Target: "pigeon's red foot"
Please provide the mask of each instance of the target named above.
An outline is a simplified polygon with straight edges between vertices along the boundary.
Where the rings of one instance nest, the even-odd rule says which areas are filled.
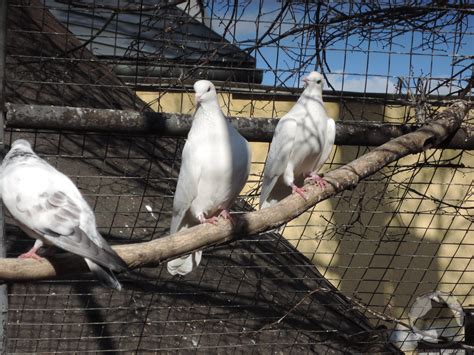
[[[294,184],[291,185],[292,189],[292,193],[297,193],[306,201],[307,199],[304,188],[300,188],[298,187]]]
[[[201,214],[198,218],[200,223],[202,224],[207,223],[213,224],[217,224],[218,220],[218,217],[214,216],[215,217],[206,218],[202,215]]]
[[[42,261],[45,259],[36,253],[38,249],[39,248],[33,248],[27,252],[22,254],[18,256],[18,258],[23,259],[28,259],[30,258],[35,260]]]
[[[327,183],[326,182],[322,177],[317,174],[313,172],[308,175],[308,177],[304,180],[307,181],[312,182],[312,183],[317,185],[322,189],[324,189],[325,188]]]

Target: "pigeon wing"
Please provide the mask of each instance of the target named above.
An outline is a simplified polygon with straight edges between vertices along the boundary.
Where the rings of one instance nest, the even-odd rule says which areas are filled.
[[[323,138],[324,143],[321,152],[318,157],[315,163],[314,172],[318,172],[322,166],[326,161],[328,159],[335,141],[336,128],[335,121],[331,118],[327,118],[326,132]]]
[[[272,141],[266,162],[264,172],[264,177],[262,185],[260,200],[260,209],[267,200],[279,178],[283,175],[287,166],[294,147],[295,136],[297,128],[297,123],[295,119],[289,115],[281,119],[277,125]]]
[[[198,162],[192,160],[193,148],[194,150],[193,140],[188,140],[183,148],[182,161],[173,203],[173,212],[170,230],[171,234],[177,232],[185,224],[189,223],[185,220],[193,216],[188,216],[190,207],[197,194],[197,189],[199,181],[201,167]]]
[[[77,204],[69,197],[64,192],[56,190],[51,192],[44,192],[40,195],[40,199],[33,204],[28,202],[28,196],[23,196],[19,193],[17,200],[20,201],[16,206],[18,211],[27,218],[34,218],[34,223],[29,223],[23,219],[19,220],[22,228],[27,228],[37,235],[37,239],[45,240],[48,243],[70,252],[91,260],[98,264],[115,271],[123,271],[127,269],[125,262],[119,257],[98,233],[91,238],[81,227],[81,215],[85,213],[90,215],[93,211],[87,210]],[[100,246],[94,242],[93,238],[97,240],[99,238]],[[93,224],[93,217],[91,221]]]

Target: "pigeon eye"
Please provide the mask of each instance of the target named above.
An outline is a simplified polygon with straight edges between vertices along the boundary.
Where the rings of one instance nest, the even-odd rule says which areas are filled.
[[[208,92],[212,91],[211,90],[211,87],[208,87],[207,93]]]
[[[317,80],[316,83],[319,84],[321,83],[321,80]]]

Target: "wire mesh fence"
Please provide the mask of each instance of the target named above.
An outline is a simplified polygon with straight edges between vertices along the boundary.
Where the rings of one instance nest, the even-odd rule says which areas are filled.
[[[139,269],[149,282],[121,276],[126,290],[112,293],[85,274],[51,281],[10,283],[6,349],[11,353],[134,352],[159,351],[237,353],[245,352],[286,353],[397,352],[390,340],[405,351],[413,350],[423,338],[401,324],[409,323],[410,310],[418,297],[437,290],[452,295],[465,309],[473,304],[473,182],[474,158],[470,150],[435,150],[403,158],[347,191],[317,205],[277,231],[247,236],[229,244],[204,249],[203,264],[186,277],[171,277],[162,266]],[[325,75],[327,88],[323,95],[329,115],[341,122],[356,121],[420,124],[460,95],[469,100],[472,92],[472,6],[467,2],[367,2],[179,1],[9,0],[7,49],[6,102],[17,104],[67,106],[191,114],[194,109],[191,86],[199,77],[215,81],[222,109],[228,116],[281,117],[291,107],[301,91],[301,77],[315,68]],[[6,144],[20,137],[30,140],[38,154],[73,179],[96,213],[99,230],[112,245],[152,240],[168,234],[174,192],[184,138],[109,132],[78,132],[10,127],[6,133]],[[241,213],[257,209],[259,186],[269,143],[253,142],[252,174],[233,211]],[[464,340],[464,330],[451,315],[426,317],[424,329],[436,329],[455,346]],[[371,150],[370,146],[336,146],[322,171],[343,165]],[[32,243],[6,215],[8,256],[17,256]]]
[[[370,332],[370,328],[362,316],[342,301],[326,298],[326,293],[334,292],[309,261],[276,234],[269,233],[254,237],[245,238],[231,245],[216,247],[205,253],[203,265],[188,277],[180,279],[173,278],[161,267],[141,270],[152,281],[143,285],[134,280],[123,280],[126,290],[119,293],[105,290],[94,279],[81,278],[11,285],[7,344],[11,352],[40,352],[153,351],[183,351],[197,349],[201,351],[252,349],[266,351],[286,350],[305,351],[311,346],[328,348],[350,342],[340,337],[333,326]],[[176,177],[174,167],[178,162],[180,141],[153,137],[116,137],[109,135],[36,132],[13,133],[12,138],[22,137],[36,140],[35,148],[52,164],[73,177],[96,212],[99,230],[113,243],[145,241],[167,233],[169,227],[172,193]],[[7,221],[11,255],[17,255],[32,242]],[[300,300],[302,305],[274,328],[270,325],[281,318],[287,310]],[[321,288],[319,298],[330,304],[330,308],[311,298],[304,298],[309,292]],[[334,318],[328,325],[318,325],[319,319]],[[242,201],[239,210],[250,208]],[[347,317],[341,312],[349,312],[353,316]],[[306,311],[315,315],[306,318]],[[362,342],[361,347],[373,345]]]

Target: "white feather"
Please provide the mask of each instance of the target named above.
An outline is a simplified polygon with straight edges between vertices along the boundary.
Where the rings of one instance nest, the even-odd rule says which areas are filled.
[[[195,88],[198,105],[194,116],[193,123],[182,153],[182,162],[173,204],[173,214],[171,223],[170,232],[175,233],[181,229],[190,227],[199,223],[199,217],[209,218],[230,207],[246,183],[250,169],[251,155],[248,143],[225,118],[218,103],[216,91],[212,83],[208,81],[203,80],[195,83]],[[200,252],[168,262],[168,271],[172,274],[186,274],[199,264],[201,257]]]
[[[124,271],[128,268],[125,263],[110,247],[97,231],[94,213],[71,180],[35,154],[26,140],[18,140],[13,143],[12,148],[3,160],[0,178],[0,192],[5,205],[17,223],[29,236],[47,244],[52,244],[88,259],[88,265],[95,264],[94,271],[103,268],[116,271]],[[109,285],[121,286],[110,271],[108,273]]]
[[[317,173],[329,156],[335,139],[335,121],[328,117],[322,99],[322,76],[316,72],[312,72],[307,79],[308,84],[299,99],[289,112],[281,118],[277,125],[266,162],[260,200],[260,208],[270,207],[292,193],[291,184],[302,184],[307,174]]]

